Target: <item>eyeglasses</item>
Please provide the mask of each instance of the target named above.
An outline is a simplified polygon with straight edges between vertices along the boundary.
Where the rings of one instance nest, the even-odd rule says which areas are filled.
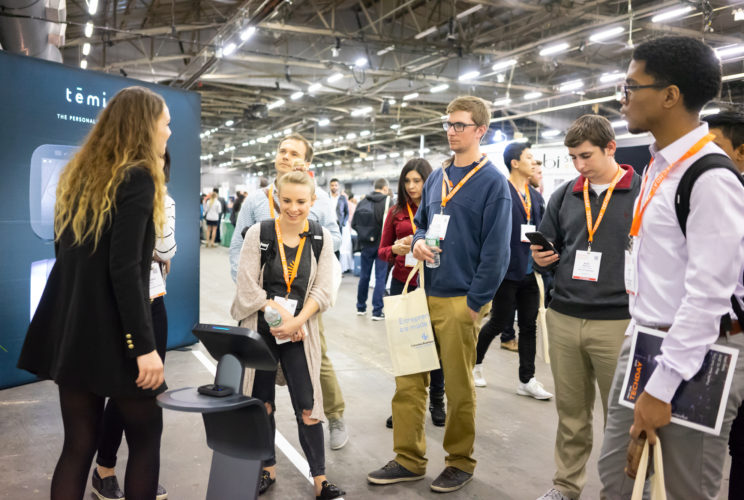
[[[456,123],[448,122],[443,122],[442,126],[445,131],[448,131],[452,127],[455,131],[455,132],[459,133],[464,131],[466,127],[477,126],[476,124],[472,123],[468,124],[460,122],[454,122]]]
[[[624,97],[625,101],[629,100],[631,92],[642,89],[650,88],[654,88],[659,89],[669,86],[668,84],[664,83],[654,83],[656,84],[642,85],[624,85],[621,87],[621,91]]]

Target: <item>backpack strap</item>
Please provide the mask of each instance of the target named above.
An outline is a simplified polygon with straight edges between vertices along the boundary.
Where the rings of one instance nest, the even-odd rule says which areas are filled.
[[[273,257],[276,250],[276,234],[274,224],[274,219],[267,219],[260,222],[260,244],[261,266],[262,267]]]
[[[321,225],[317,221],[313,220],[308,220],[309,224],[309,233],[310,231],[311,244],[314,256],[315,256],[316,264],[319,262],[320,255],[323,247],[324,241],[324,237]]]

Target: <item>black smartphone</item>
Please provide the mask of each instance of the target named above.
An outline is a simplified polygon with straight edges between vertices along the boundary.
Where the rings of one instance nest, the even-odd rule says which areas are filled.
[[[555,249],[551,242],[549,242],[545,236],[538,231],[534,232],[526,232],[525,235],[528,239],[533,245],[541,246],[543,251],[553,250],[555,253]]]

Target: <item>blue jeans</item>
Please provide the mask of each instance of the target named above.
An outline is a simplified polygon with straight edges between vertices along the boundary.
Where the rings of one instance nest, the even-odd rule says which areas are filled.
[[[370,278],[373,265],[375,263],[375,283],[372,300],[373,309],[372,314],[378,316],[382,314],[383,308],[383,298],[385,290],[387,271],[387,262],[377,257],[378,246],[371,246],[369,247],[363,247],[361,251],[361,268],[357,296],[357,311],[362,312],[366,312],[366,304],[368,296]]]

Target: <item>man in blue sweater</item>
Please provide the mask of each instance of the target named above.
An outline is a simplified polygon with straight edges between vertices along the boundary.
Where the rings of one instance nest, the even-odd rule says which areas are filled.
[[[486,383],[482,370],[482,362],[494,337],[514,324],[514,311],[517,310],[519,329],[519,377],[520,383],[516,390],[517,394],[532,397],[539,400],[546,400],[552,397],[535,378],[536,328],[540,294],[534,273],[529,241],[524,234],[535,231],[541,220],[544,210],[544,201],[538,191],[530,186],[530,179],[534,173],[536,164],[530,149],[531,145],[526,142],[516,142],[508,145],[504,152],[504,161],[509,171],[509,185],[512,203],[511,257],[507,273],[493,300],[490,319],[481,329],[478,337],[476,363],[473,373],[475,385],[479,387],[485,387]]]
[[[475,393],[472,372],[475,360],[478,327],[508,267],[510,251],[511,219],[511,199],[506,179],[480,151],[479,142],[488,129],[490,114],[487,104],[479,98],[467,96],[454,99],[447,108],[447,120],[443,124],[454,157],[430,175],[423,188],[422,200],[414,220],[417,227],[413,240],[413,256],[426,262],[425,285],[431,320],[440,353],[441,364],[447,383],[445,387],[448,406],[443,445],[448,454],[445,460],[446,468],[431,484],[431,489],[438,492],[456,491],[471,480],[476,464],[473,454],[475,435]],[[424,426],[429,372],[396,377],[396,391],[392,403],[395,459],[380,469],[368,474],[368,482],[375,484],[387,484],[423,479],[427,465]],[[438,248],[430,249],[423,238],[427,235],[440,241]],[[433,268],[428,266],[435,263],[434,252],[439,253],[440,266]]]

